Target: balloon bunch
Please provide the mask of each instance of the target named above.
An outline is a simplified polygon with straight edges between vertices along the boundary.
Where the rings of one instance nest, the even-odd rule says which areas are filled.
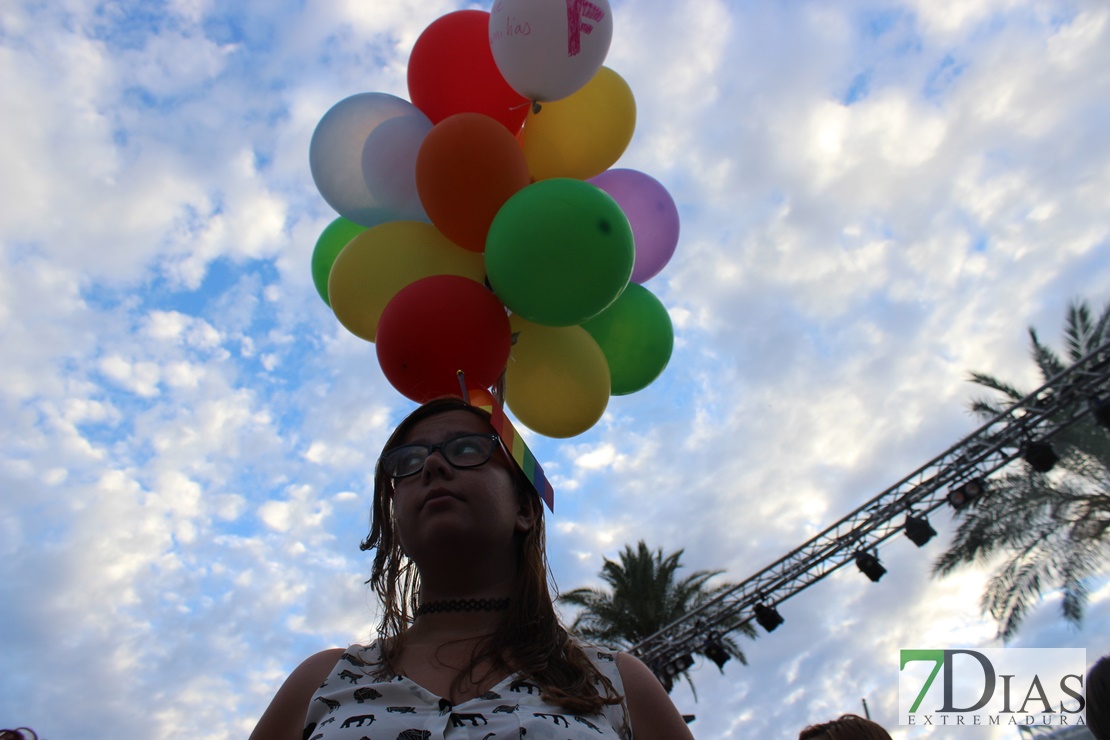
[[[546,437],[571,437],[586,431],[600,419],[611,396],[641,391],[661,374],[673,350],[673,328],[663,304],[641,284],[660,272],[676,249],[679,227],[676,204],[661,183],[634,169],[611,169],[631,141],[636,113],[631,89],[617,73],[603,65],[612,38],[612,15],[607,0],[495,0],[490,12],[464,9],[440,17],[421,32],[406,69],[410,102],[386,93],[359,93],[337,103],[321,118],[310,143],[310,168],[320,194],[340,214],[320,235],[311,260],[315,287],[345,329],[374,344],[383,374],[400,393],[418,402],[457,391],[457,371],[463,370],[470,386],[488,388],[503,381],[506,402],[520,422]]]

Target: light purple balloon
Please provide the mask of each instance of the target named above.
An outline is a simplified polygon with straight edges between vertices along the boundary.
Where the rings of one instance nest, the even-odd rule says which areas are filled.
[[[381,122],[368,136],[362,151],[362,167],[364,180],[371,195],[380,204],[397,213],[397,220],[410,220],[429,221],[420,201],[415,180],[415,162],[421,145],[433,125],[426,115],[417,110],[411,115],[402,115]]]
[[[676,248],[679,236],[679,214],[673,199],[663,185],[645,173],[629,169],[610,169],[588,180],[611,196],[619,205],[629,221],[633,232],[635,248],[635,260],[630,282],[643,283],[658,274],[672,257]]]
[[[413,219],[417,214],[409,212],[412,199],[405,194],[415,192],[415,151],[412,145],[413,131],[421,126],[432,127],[427,117],[408,101],[385,93],[361,93],[343,99],[326,112],[318,124],[311,138],[309,156],[310,170],[320,194],[341,215],[357,224],[369,227],[390,220]],[[401,154],[411,156],[411,162],[404,162],[404,156],[376,158],[373,153],[379,148],[374,146],[368,158],[365,152],[368,139],[383,139],[387,145],[403,142]],[[381,164],[384,169],[370,175],[377,192],[371,192],[363,167],[365,158],[371,159],[370,165]],[[392,179],[395,187],[391,190],[379,187],[383,179]]]

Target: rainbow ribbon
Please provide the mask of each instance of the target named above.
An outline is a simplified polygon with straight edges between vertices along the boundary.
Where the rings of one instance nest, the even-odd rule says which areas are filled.
[[[554,512],[554,496],[553,487],[547,479],[541,466],[517,431],[500,404],[493,400],[488,404],[480,401],[476,406],[490,413],[492,426],[501,438],[505,446],[510,452],[512,457],[552,513]]]
[[[459,370],[458,375],[463,397],[472,405],[489,413],[491,424],[513,459],[550,510],[554,514],[554,494],[552,486],[546,477],[541,466],[506,414],[500,403],[489,393],[483,393],[476,401],[467,390],[464,373]]]

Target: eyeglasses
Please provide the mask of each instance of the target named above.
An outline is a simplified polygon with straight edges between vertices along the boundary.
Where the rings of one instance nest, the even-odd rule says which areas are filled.
[[[480,466],[489,461],[500,440],[496,434],[463,434],[433,445],[417,444],[402,445],[382,454],[380,461],[383,472],[391,478],[401,478],[419,473],[423,468],[428,457],[435,451],[440,451],[445,460],[455,468],[471,468]]]

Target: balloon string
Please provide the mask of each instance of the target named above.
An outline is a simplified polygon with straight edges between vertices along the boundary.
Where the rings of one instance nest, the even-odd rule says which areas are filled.
[[[504,406],[505,402],[507,366],[503,369],[498,379],[492,388],[491,393],[498,403]],[[511,345],[515,345],[519,338],[521,332],[513,332],[511,335]]]
[[[531,104],[532,105],[531,110],[534,115],[539,114],[542,108],[538,100],[533,100]]]
[[[505,402],[506,368],[501,373],[491,390],[491,394],[498,403],[503,406]],[[468,402],[470,398],[465,378],[465,372],[461,369],[457,371],[457,377],[459,384],[462,398]]]
[[[465,372],[461,369],[457,371],[457,376],[463,400],[469,402],[469,396],[465,378]]]

